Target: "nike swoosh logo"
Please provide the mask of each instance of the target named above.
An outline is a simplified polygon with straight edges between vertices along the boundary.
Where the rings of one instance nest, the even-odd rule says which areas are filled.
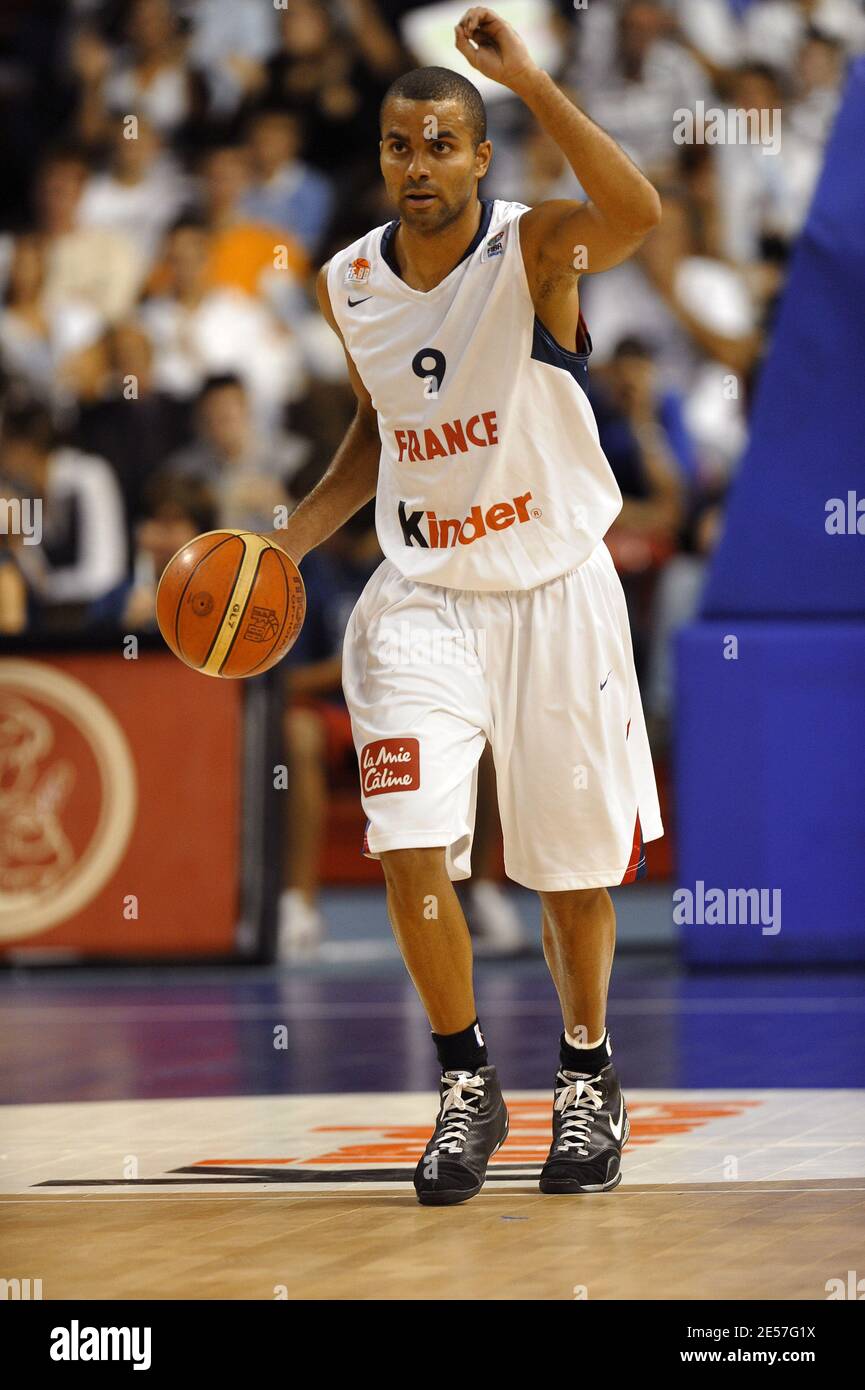
[[[622,1134],[624,1115],[624,1107],[623,1098],[620,1096],[620,1112],[617,1125],[613,1123],[612,1115],[609,1116],[609,1122],[611,1131],[616,1141],[620,1143]]]
[[[612,673],[611,671],[608,671],[607,676],[604,681],[600,685],[600,689],[603,690],[608,682],[609,678]]]
[[[372,296],[368,296],[363,299],[353,300],[349,297],[348,302],[349,307],[355,307],[360,304],[367,302],[367,300],[372,298]]]

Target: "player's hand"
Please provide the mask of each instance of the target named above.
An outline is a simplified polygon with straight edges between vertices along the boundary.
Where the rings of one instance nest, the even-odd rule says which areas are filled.
[[[539,70],[523,41],[513,27],[488,8],[475,6],[465,12],[455,27],[455,45],[472,67],[487,77],[511,88],[518,85]],[[473,48],[471,40],[478,46]]]
[[[298,566],[308,552],[309,547],[302,544],[291,525],[291,517],[287,526],[279,530],[259,533],[272,544],[286,552]]]

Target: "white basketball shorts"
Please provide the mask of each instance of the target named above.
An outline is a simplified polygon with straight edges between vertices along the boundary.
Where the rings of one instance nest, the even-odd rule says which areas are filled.
[[[457,590],[409,580],[387,559],[371,575],[351,615],[344,639],[343,686],[351,717],[367,825],[362,852],[370,859],[395,848],[446,846],[446,868],[451,880],[469,878],[477,792],[477,764],[488,739],[494,756],[507,876],[538,891],[615,886],[641,876],[645,866],[643,843],[664,834],[636,674],[624,593],[603,541],[580,567],[530,590],[487,592]]]

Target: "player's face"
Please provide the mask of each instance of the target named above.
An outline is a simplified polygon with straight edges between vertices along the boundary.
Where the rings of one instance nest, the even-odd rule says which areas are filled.
[[[388,103],[383,114],[380,164],[389,197],[398,208],[401,219],[415,231],[435,231],[456,219],[474,194],[477,181],[486,172],[492,149],[489,141],[482,142],[476,150],[459,102],[429,102],[397,98]]]

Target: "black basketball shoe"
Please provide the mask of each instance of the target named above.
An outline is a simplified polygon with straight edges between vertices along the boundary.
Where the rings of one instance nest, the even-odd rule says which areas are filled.
[[[440,1106],[433,1134],[415,1170],[414,1183],[419,1202],[425,1205],[453,1205],[476,1196],[483,1184],[489,1159],[503,1145],[508,1133],[508,1115],[494,1066],[488,1065],[479,1068],[474,1075],[466,1071],[449,1070],[442,1074],[440,1086]]]
[[[552,1122],[553,1142],[540,1176],[540,1191],[549,1194],[588,1193],[610,1191],[621,1182],[620,1159],[621,1151],[629,1136],[630,1126],[620,1086],[613,1064],[609,1062],[594,1076],[561,1069],[557,1074]]]

